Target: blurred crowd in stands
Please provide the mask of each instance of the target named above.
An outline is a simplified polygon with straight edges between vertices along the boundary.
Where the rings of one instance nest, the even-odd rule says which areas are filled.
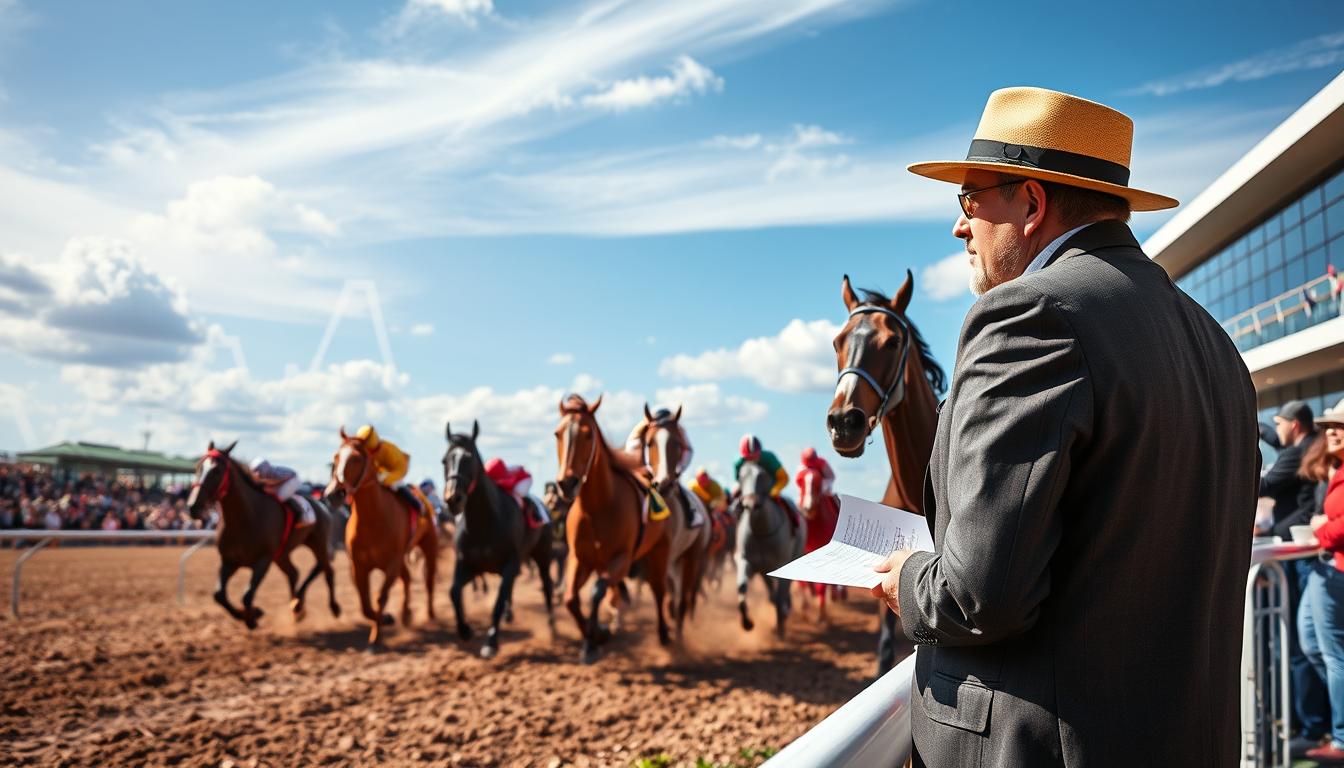
[[[132,476],[110,476],[99,473],[67,473],[33,465],[0,464],[0,529],[95,530],[187,530],[215,527],[215,513],[212,508],[198,518],[190,514],[185,501],[190,487],[184,484],[163,486]]]

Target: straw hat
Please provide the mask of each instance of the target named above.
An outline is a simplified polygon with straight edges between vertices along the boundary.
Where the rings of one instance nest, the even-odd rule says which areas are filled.
[[[1178,206],[1176,199],[1128,187],[1134,122],[1126,115],[1101,104],[1063,93],[1034,87],[1015,87],[997,90],[991,94],[965,160],[915,163],[907,167],[912,173],[961,185],[968,170],[988,170],[1094,190],[1127,199],[1133,211],[1152,211]]]
[[[1344,399],[1342,399],[1332,408],[1327,409],[1318,417],[1314,420],[1317,425],[1326,426],[1332,425],[1337,426],[1344,426]]]

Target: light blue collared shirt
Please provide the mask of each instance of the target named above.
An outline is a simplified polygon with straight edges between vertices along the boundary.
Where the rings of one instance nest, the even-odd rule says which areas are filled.
[[[1028,265],[1022,275],[1030,274],[1043,268],[1048,262],[1058,248],[1069,238],[1091,224],[1090,222],[1073,229],[1061,235],[1046,246]]]

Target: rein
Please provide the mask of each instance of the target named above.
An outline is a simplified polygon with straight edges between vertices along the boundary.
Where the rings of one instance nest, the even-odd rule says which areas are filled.
[[[581,488],[588,478],[595,464],[598,447],[598,443],[601,439],[600,435],[600,431],[595,428],[592,438],[593,445],[587,464],[587,466],[580,478],[579,487]],[[573,445],[573,440],[567,444],[567,448],[566,465],[572,455]],[[566,411],[566,415],[578,415],[580,412],[576,410]],[[576,489],[575,494],[576,500],[578,495],[578,489]]]
[[[359,479],[352,487],[345,481],[344,477],[340,478],[341,486],[348,496],[352,499],[357,492],[366,484],[369,474],[369,470],[373,462],[371,454],[363,448],[362,444],[356,449],[363,459],[363,465]],[[356,441],[348,440],[345,445],[354,446]]]
[[[221,451],[214,448],[207,452],[206,457],[221,465],[223,469],[223,476],[212,500],[216,502],[220,501],[229,491],[232,472],[231,471],[231,459]],[[201,485],[201,481],[197,481],[192,484],[193,488],[199,489]]]
[[[904,337],[895,379],[891,385],[884,388],[878,382],[868,371],[856,366],[847,367],[840,371],[837,377],[837,387],[847,374],[854,374],[868,383],[881,398],[879,408],[867,427],[867,433],[870,435],[878,422],[894,407],[902,402],[905,396],[905,376],[909,351],[912,341],[912,335],[908,322],[898,313],[886,307],[866,305],[855,307],[850,313],[850,318],[863,314],[877,313],[886,315],[895,321],[904,333]]]

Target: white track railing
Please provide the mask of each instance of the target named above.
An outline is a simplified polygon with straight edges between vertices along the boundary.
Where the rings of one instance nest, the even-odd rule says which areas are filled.
[[[179,604],[185,601],[185,565],[190,556],[215,538],[216,530],[117,531],[20,529],[16,530],[0,530],[0,541],[25,542],[36,542],[16,560],[13,574],[10,612],[16,619],[19,615],[20,586],[22,570],[26,561],[53,541],[89,541],[183,543],[187,541],[196,542],[179,559],[177,597]]]
[[[1288,622],[1292,607],[1288,605],[1287,575],[1280,562],[1313,556],[1320,550],[1313,546],[1274,543],[1253,546],[1247,583],[1241,684],[1242,766],[1288,766],[1288,726],[1291,715],[1291,697],[1287,650]],[[872,766],[903,766],[911,756],[910,705],[915,658],[913,654],[783,750],[766,764],[772,768],[868,768]]]

